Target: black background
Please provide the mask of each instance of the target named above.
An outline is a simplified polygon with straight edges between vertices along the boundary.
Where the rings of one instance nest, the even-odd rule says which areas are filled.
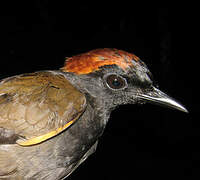
[[[198,67],[198,57],[192,57],[196,50],[189,51],[197,38],[194,34],[198,20],[194,20],[198,13],[193,6],[180,4],[176,6],[160,7],[148,4],[139,5],[122,3],[108,4],[101,2],[86,4],[77,2],[73,5],[54,1],[36,1],[20,2],[11,1],[6,4],[1,4],[0,27],[0,78],[23,73],[51,69],[57,69],[63,66],[64,58],[94,49],[108,47],[121,49],[136,54],[147,64],[159,85],[160,89],[172,96],[184,104],[191,113],[188,114],[148,104],[142,106],[136,105],[130,105],[122,106],[113,112],[104,134],[100,140],[96,153],[94,154],[69,177],[69,179],[134,179],[138,177],[158,177],[162,178],[168,176],[198,176],[199,169],[200,151],[199,145],[200,129],[198,114],[198,93],[197,89],[199,76]]]

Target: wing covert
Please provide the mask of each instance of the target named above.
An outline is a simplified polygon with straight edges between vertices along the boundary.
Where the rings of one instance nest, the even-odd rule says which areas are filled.
[[[74,87],[72,85],[62,74],[57,74],[53,73],[46,71],[48,72],[38,72],[20,75],[5,79],[0,82],[0,143],[7,138],[4,142],[9,141],[9,134],[12,134],[12,138],[15,137],[16,142],[22,146],[26,146],[40,143],[56,135],[64,130],[74,123],[78,119],[85,109],[86,105],[86,100],[85,96]],[[16,140],[16,134],[19,138]],[[9,132],[7,134],[4,132]]]

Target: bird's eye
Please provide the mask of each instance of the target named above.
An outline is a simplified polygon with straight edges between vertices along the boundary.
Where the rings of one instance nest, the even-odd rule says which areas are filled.
[[[107,76],[106,79],[106,83],[109,88],[114,89],[122,89],[126,87],[127,85],[127,84],[126,80],[122,77],[118,75],[114,74],[111,74]]]

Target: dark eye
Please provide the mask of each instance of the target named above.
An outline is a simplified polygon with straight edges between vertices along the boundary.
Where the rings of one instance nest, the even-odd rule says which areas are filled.
[[[106,82],[108,86],[109,87],[113,89],[124,89],[122,88],[126,87],[127,83],[125,79],[122,77],[118,75],[114,74],[111,74],[106,77]]]

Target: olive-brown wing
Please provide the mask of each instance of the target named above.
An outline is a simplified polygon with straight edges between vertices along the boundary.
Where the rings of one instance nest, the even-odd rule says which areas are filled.
[[[66,129],[76,121],[84,111],[86,104],[86,97],[76,89],[62,74],[50,72],[37,72],[35,73],[25,74],[5,79],[0,82],[0,144],[5,143],[3,144],[16,142],[22,146],[26,146],[36,144],[46,140],[56,135]]]

